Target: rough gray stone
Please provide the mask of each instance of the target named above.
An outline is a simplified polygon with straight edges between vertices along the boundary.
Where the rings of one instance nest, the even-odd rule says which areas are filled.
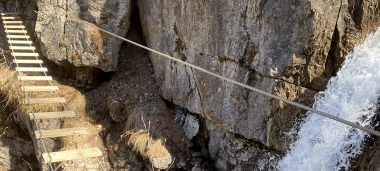
[[[36,26],[35,30],[41,46],[42,53],[50,60],[58,64],[68,66],[83,66],[99,68],[106,72],[115,70],[118,63],[118,54],[122,41],[111,36],[81,21],[83,20],[123,37],[126,35],[130,23],[129,19],[131,12],[131,0],[119,0],[115,1],[105,0],[58,0],[54,2],[45,0],[37,1],[38,11]]]
[[[368,32],[360,29],[361,22],[365,21],[364,27],[374,28],[379,24],[367,24],[371,22],[378,23],[378,1],[363,2],[355,0],[327,1],[298,0],[290,2],[286,1],[265,0],[253,1],[249,0],[237,1],[183,1],[169,0],[164,2],[158,1],[138,0],[137,4],[139,8],[144,38],[148,46],[176,58],[193,64],[231,79],[247,84],[264,91],[307,105],[311,105],[313,101],[313,96],[318,90],[323,90],[329,78],[335,74],[344,58],[345,54],[353,46],[349,44]],[[256,142],[279,153],[284,153],[292,140],[292,136],[286,134],[297,122],[304,112],[299,109],[256,93],[244,89],[203,73],[191,68],[150,53],[151,58],[155,71],[156,78],[165,99],[202,116],[224,130]],[[231,151],[231,146],[220,146],[211,142],[219,142],[214,135],[210,135],[210,154],[226,148]],[[216,161],[231,161],[223,156],[214,154],[210,156]],[[238,164],[244,162],[239,159],[230,158]],[[229,137],[232,141],[237,137]]]
[[[265,2],[238,1],[229,2],[225,1],[211,2],[197,2],[187,1],[183,4],[176,1],[168,1],[164,4],[158,2],[138,1],[144,34],[148,46],[154,49],[159,49],[165,53],[194,64],[224,76],[250,85],[270,93],[274,93],[274,87],[281,81],[285,71],[294,63],[301,65],[306,65],[306,56],[302,54],[302,47],[310,37],[312,19],[307,18],[312,7],[310,3],[302,2]],[[183,65],[151,54],[151,59],[155,69],[156,78],[161,87],[164,98],[176,104],[186,108],[191,112],[200,114],[233,132],[240,134],[249,139],[255,139],[270,146],[267,142],[271,133],[266,129],[270,127],[268,121],[275,116],[273,112],[279,109],[279,106],[270,106],[272,100],[221,80],[199,72]],[[302,97],[302,93],[306,91],[303,87],[297,87],[296,97]],[[147,17],[154,13],[157,17]],[[162,19],[158,16],[167,16]]]
[[[210,135],[209,148],[211,157],[216,159],[215,166],[217,170],[225,171],[240,170],[250,170],[254,171],[259,170],[275,170],[276,163],[280,157],[276,151],[271,151],[262,147],[264,146],[251,141],[249,141],[241,137],[236,137],[231,133],[219,128],[215,123],[209,122],[206,124],[208,125],[207,129]]]
[[[29,170],[27,163],[17,163],[21,161],[19,158],[27,158],[28,156],[32,156],[33,158],[34,152],[33,141],[26,141],[18,137],[15,137],[11,139],[2,137],[0,143],[0,171],[1,169],[2,168],[8,170]]]
[[[194,136],[196,136],[199,130],[199,121],[197,117],[190,114],[187,114],[184,125],[183,126],[186,137],[190,140],[192,140]]]

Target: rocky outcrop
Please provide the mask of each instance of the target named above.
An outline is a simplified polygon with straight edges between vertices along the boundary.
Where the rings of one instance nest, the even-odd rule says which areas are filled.
[[[343,61],[345,54],[370,30],[379,25],[367,23],[379,23],[378,15],[379,5],[375,0],[364,2],[354,0],[328,1],[214,1],[203,2],[197,1],[152,1],[141,0],[137,1],[139,8],[144,37],[148,46],[182,60],[273,94],[307,105],[311,105],[314,93],[324,89],[330,77],[334,75]],[[304,111],[267,97],[247,90],[151,53],[151,58],[155,71],[156,78],[161,88],[163,97],[175,104],[186,108],[190,111],[206,118],[209,122],[207,126],[209,130],[221,129],[228,134],[237,135],[250,141],[242,144],[258,143],[278,154],[285,153],[293,136],[285,134],[295,125]],[[211,157],[216,161],[226,161],[221,170],[236,169],[244,160],[232,161],[222,155],[214,155],[218,151],[226,151],[238,154],[225,143],[212,143],[217,141],[217,136],[210,136],[209,145],[213,147],[210,151]],[[260,148],[252,148],[260,154],[264,151]],[[225,138],[235,141],[233,136],[226,136]]]
[[[235,134],[235,135],[229,132],[222,129],[218,126],[210,122],[206,124],[208,126],[207,130],[209,133],[210,138],[209,145],[209,151],[211,158],[216,159],[215,164],[215,169],[220,170],[276,170],[276,163],[280,156],[278,155],[276,151],[272,151],[261,144],[245,139],[245,138]]]
[[[93,77],[92,73],[97,71],[93,68],[98,68],[106,72],[115,71],[118,65],[118,54],[122,41],[102,32],[98,29],[91,26],[92,24],[123,37],[125,36],[130,24],[129,19],[131,12],[131,0],[119,0],[115,1],[107,0],[94,1],[80,0],[73,1],[59,0],[52,2],[48,0],[37,1],[38,11],[36,26],[35,31],[41,47],[42,54],[52,61],[60,65],[71,67],[75,67],[86,66],[76,70],[76,72],[83,73],[88,73],[83,76],[75,78],[79,81],[76,86],[83,87],[87,84],[91,84],[98,77]],[[89,25],[84,22],[92,23]],[[86,71],[82,72],[85,67]]]

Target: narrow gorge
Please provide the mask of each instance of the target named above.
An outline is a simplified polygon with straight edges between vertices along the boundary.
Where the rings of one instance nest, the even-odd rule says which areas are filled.
[[[284,162],[292,163],[302,159],[313,160],[313,154],[291,144],[310,140],[300,138],[305,120],[310,120],[306,111],[222,80],[123,41],[92,26],[99,27],[120,36],[225,77],[248,85],[283,98],[311,107],[316,99],[326,97],[320,93],[330,86],[329,80],[337,80],[343,63],[350,63],[346,59],[349,52],[362,50],[372,52],[368,47],[356,46],[364,41],[365,37],[380,26],[380,2],[376,0],[329,0],[321,1],[301,0],[291,1],[259,0],[225,1],[149,0],[4,0],[0,2],[0,12],[19,12],[40,54],[45,57],[49,70],[57,84],[67,89],[66,96],[70,96],[69,106],[81,114],[79,120],[84,125],[88,124],[94,135],[89,137],[103,152],[104,163],[108,170],[155,170],[159,169],[182,170],[272,170],[315,169],[311,163],[304,167],[290,168]],[[326,158],[335,162],[321,161],[319,170],[376,170],[378,166],[379,141],[378,137],[365,136],[360,130],[346,128],[354,133],[350,140],[360,136],[363,144],[349,145],[341,149],[333,148],[353,155],[340,161],[336,158]],[[149,143],[158,142],[157,150],[147,149],[139,151],[133,138],[140,130],[148,132]],[[371,108],[375,113],[365,118],[376,129],[378,108],[375,103]],[[31,153],[24,153],[25,159],[35,169],[47,169],[35,159],[29,160]],[[53,141],[54,148],[69,146],[71,141],[64,139]],[[20,170],[9,164],[0,160],[0,166],[7,170]],[[11,103],[4,111],[8,115],[19,106]],[[292,158],[283,157],[303,150],[305,155]],[[18,123],[20,131],[29,132],[22,119]],[[60,166],[63,170],[75,167],[75,163],[64,163]],[[380,55],[374,54],[373,59],[363,62],[375,65]],[[25,138],[25,147],[33,148],[33,139]],[[92,170],[83,162],[76,163],[81,170]],[[6,51],[5,35],[1,35],[1,48]],[[377,94],[371,93],[371,98],[378,100]],[[0,95],[6,97],[7,92],[3,89]],[[317,136],[314,143],[323,142]],[[328,128],[339,131],[343,124],[336,128]],[[346,82],[355,82],[347,77]],[[362,65],[351,61],[351,65]],[[375,82],[373,88],[380,86]]]

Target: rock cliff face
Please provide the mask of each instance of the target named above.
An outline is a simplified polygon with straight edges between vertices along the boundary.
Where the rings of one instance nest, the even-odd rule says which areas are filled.
[[[77,82],[76,86],[83,87],[87,84],[93,83],[96,78],[92,75],[97,71],[93,68],[98,68],[106,72],[111,71],[115,71],[118,64],[118,53],[122,41],[113,37],[103,33],[79,20],[84,20],[111,32],[124,37],[126,34],[130,24],[129,19],[131,12],[131,0],[119,0],[115,1],[107,0],[58,0],[53,2],[49,0],[37,0],[38,12],[35,31],[40,43],[42,54],[52,61],[60,65],[71,67],[76,67],[76,76]]]
[[[276,1],[272,0],[250,1],[178,1],[172,0],[164,1],[154,1],[141,0],[137,1],[139,7],[144,37],[148,46],[187,62],[191,63],[229,78],[245,83],[270,93],[308,105],[312,103],[314,94],[318,91],[323,90],[329,78],[336,73],[344,59],[345,54],[368,32],[379,25],[379,2],[375,0],[363,2],[354,0],[326,1]],[[267,148],[254,148],[259,153],[267,151],[279,154],[284,153],[291,140],[292,136],[286,134],[295,124],[297,120],[304,112],[298,109],[267,97],[257,94],[164,58],[151,53],[151,60],[154,66],[156,78],[162,90],[163,97],[170,101],[204,117],[209,121],[207,125],[210,137],[209,145],[211,157],[217,161],[221,161],[219,169],[224,170],[237,169],[242,167],[244,161],[249,161],[248,165],[257,167],[260,165],[254,156],[248,156],[234,160],[229,160],[243,155],[244,151],[235,150],[227,143],[219,143],[223,138],[235,139],[231,136],[217,137],[221,134],[239,135],[244,139],[261,144]],[[246,142],[242,143],[249,146],[250,142]]]
[[[229,1],[204,1],[168,0],[164,1],[136,0],[136,4],[139,9],[144,39],[147,46],[182,60],[273,94],[307,105],[311,105],[316,92],[324,89],[330,77],[336,73],[349,50],[368,32],[380,25],[379,0],[300,1],[253,0]],[[231,84],[151,53],[150,58],[154,67],[156,79],[161,89],[163,98],[198,115],[205,121],[206,133],[209,153],[218,170],[242,170],[275,169],[271,163],[284,153],[294,137],[286,133],[299,121],[305,111]],[[77,76],[84,84],[93,82],[94,67],[106,71],[115,71],[118,64],[118,53],[121,41],[106,35],[96,29],[70,18],[77,18],[88,21],[105,29],[123,36],[128,32],[132,0],[55,0],[37,0],[38,14],[29,13],[37,16],[35,31],[40,43],[42,53],[51,60],[60,65],[76,67]]]

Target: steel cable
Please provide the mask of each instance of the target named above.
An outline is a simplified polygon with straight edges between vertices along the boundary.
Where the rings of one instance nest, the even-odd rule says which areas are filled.
[[[335,116],[315,109],[309,107],[295,102],[263,91],[248,85],[242,83],[220,75],[214,73],[202,68],[170,56],[160,52],[132,41],[100,28],[93,24],[83,20],[76,18],[69,17],[68,20],[80,21],[92,26],[104,32],[120,39],[137,46],[167,58],[182,64],[198,70],[205,73],[216,77],[229,82],[235,84],[253,91],[264,95],[284,102],[285,103],[292,105],[305,110],[310,111],[319,115],[350,126],[361,130],[373,135],[380,137],[380,132],[377,131],[371,128],[365,127],[360,125],[356,123],[351,122]]]

